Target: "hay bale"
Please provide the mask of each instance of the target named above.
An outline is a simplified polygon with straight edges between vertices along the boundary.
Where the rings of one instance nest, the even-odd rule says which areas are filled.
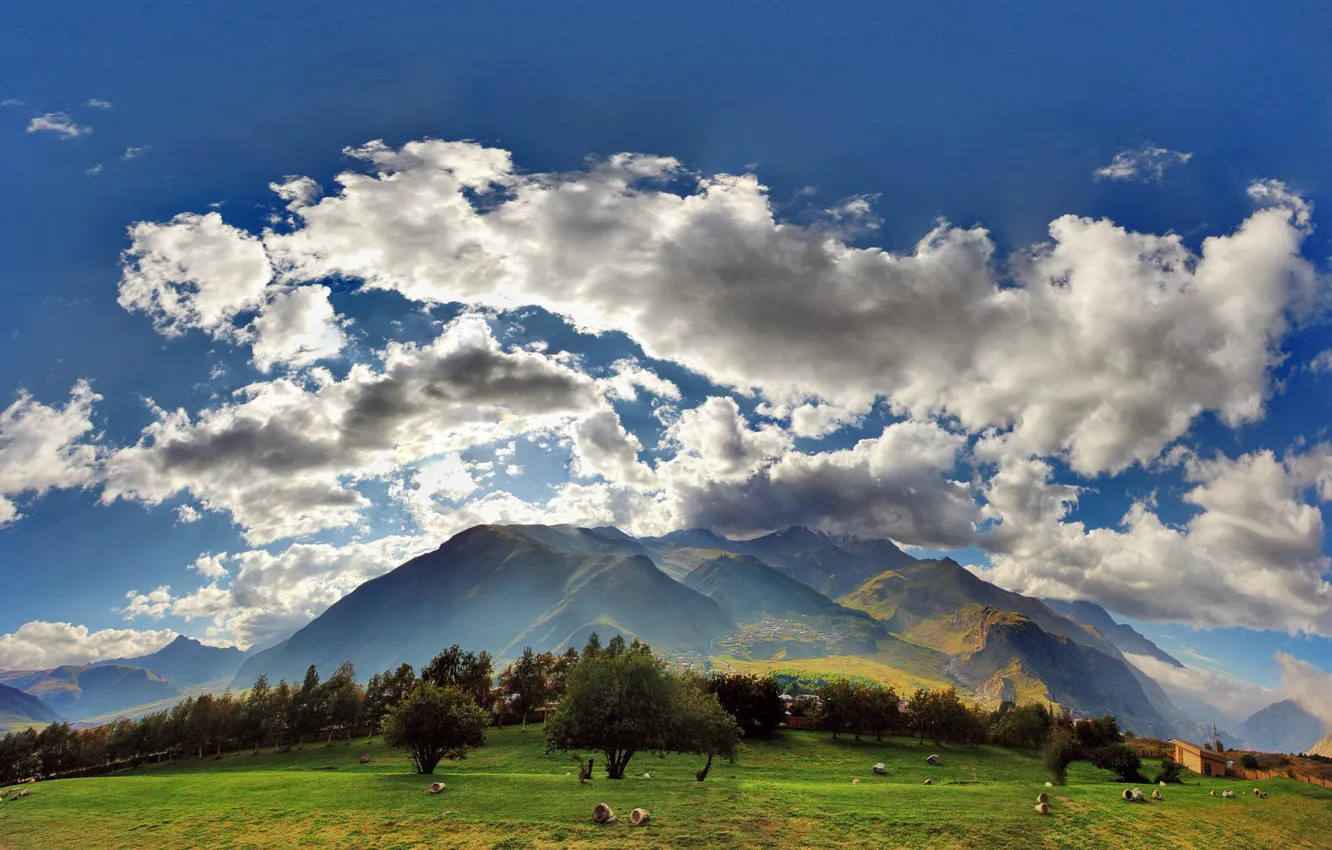
[[[1254,788],[1252,793],[1256,798],[1261,798],[1263,795],[1260,789]]]
[[[860,784],[861,780],[857,778],[851,780],[851,784],[856,785]]]
[[[876,763],[872,769],[874,774],[879,775],[886,775],[886,767],[884,763]]]
[[[1216,797],[1217,795],[1215,790],[1211,790],[1210,792],[1209,790],[1209,795],[1213,797]]]
[[[1145,798],[1141,791],[1136,788],[1131,789],[1125,789],[1122,793],[1122,798],[1128,802],[1143,802]]]
[[[594,809],[592,817],[595,823],[601,824],[614,823],[614,813],[610,806],[604,803],[598,803]]]
[[[630,819],[632,824],[636,826],[640,826],[646,823],[650,818],[650,814],[647,810],[640,808],[636,808],[631,812]]]
[[[650,779],[651,777],[650,773],[646,772],[642,775],[642,778],[646,779]]]
[[[926,758],[926,762],[932,765],[937,766],[941,764],[940,756],[937,754],[932,754]]]
[[[1036,798],[1038,803],[1047,803],[1049,799],[1049,795],[1045,792],[1040,792]]]
[[[371,759],[368,754],[361,754],[359,761],[360,764],[366,764],[370,763]]]
[[[928,779],[924,780],[924,785],[932,785],[932,779]]]
[[[433,794],[437,794],[443,792],[445,789],[445,784],[441,782],[437,782],[430,785],[428,789],[428,793]]]
[[[1160,800],[1164,798],[1159,789],[1155,789],[1152,794],[1152,798],[1156,800]]]
[[[1158,783],[1159,787],[1164,788],[1168,785],[1165,781],[1159,781]]]
[[[1045,787],[1054,787],[1052,782],[1048,781],[1045,783]]]
[[[1043,815],[1049,815],[1049,807],[1047,803],[1042,801],[1037,804],[1034,809],[1038,814]]]
[[[1222,796],[1224,798],[1235,798],[1235,791],[1223,791]]]

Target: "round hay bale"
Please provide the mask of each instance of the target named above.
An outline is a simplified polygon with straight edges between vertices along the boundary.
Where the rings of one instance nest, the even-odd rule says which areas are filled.
[[[1160,789],[1155,789],[1152,794],[1153,799],[1158,800],[1164,799],[1162,795]]]
[[[1256,797],[1260,797],[1262,796],[1262,792],[1258,788],[1254,788],[1252,793]]]
[[[1221,794],[1223,798],[1235,798],[1235,791],[1225,791]]]
[[[1045,787],[1054,787],[1052,782],[1048,781],[1045,783]]]
[[[1164,781],[1159,781],[1158,783],[1159,787],[1163,788],[1167,786],[1167,783]]]
[[[443,792],[445,789],[445,784],[441,782],[437,782],[430,785],[428,789],[428,793],[433,794],[437,794]]]
[[[932,785],[932,779],[926,779],[923,784],[928,785]]]
[[[631,813],[630,820],[633,825],[638,826],[645,824],[650,818],[650,814],[647,810],[640,808],[635,808]]]
[[[1124,789],[1122,793],[1122,798],[1126,801],[1133,801],[1133,796],[1131,789]]]
[[[368,754],[361,754],[359,761],[360,764],[365,764],[370,763],[371,759]]]
[[[932,754],[927,757],[926,761],[930,764],[935,766],[939,766],[941,762],[939,754]]]
[[[642,775],[642,778],[646,779],[650,779],[651,777],[650,773],[646,772]]]
[[[874,774],[879,775],[886,775],[886,767],[884,763],[876,763],[872,769]]]
[[[594,821],[599,824],[604,824],[609,822],[613,822],[614,814],[610,806],[604,803],[598,803],[594,809],[592,817]]]
[[[1048,793],[1042,792],[1037,795],[1037,803],[1047,803],[1049,799]]]
[[[1209,790],[1209,795],[1213,797],[1216,797],[1217,795],[1215,790],[1211,790],[1210,792]]]
[[[851,784],[855,785],[860,784],[861,780],[857,778],[856,778],[851,781]]]
[[[1047,803],[1042,801],[1037,804],[1034,809],[1038,814],[1043,815],[1049,815],[1049,807]]]

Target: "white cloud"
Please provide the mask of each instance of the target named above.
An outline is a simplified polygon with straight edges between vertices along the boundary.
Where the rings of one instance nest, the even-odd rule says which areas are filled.
[[[613,376],[602,380],[608,398],[629,401],[636,401],[640,389],[653,396],[677,401],[681,399],[681,391],[677,385],[631,359],[621,359],[612,364]]]
[[[504,309],[533,304],[567,317],[582,330],[627,332],[651,357],[678,362],[723,385],[758,390],[775,404],[798,398],[861,411],[881,397],[918,420],[945,413],[969,432],[1000,428],[1026,453],[1066,453],[1079,473],[1092,474],[1150,461],[1208,410],[1232,427],[1261,418],[1290,314],[1306,308],[1322,282],[1298,251],[1307,233],[1307,203],[1267,182],[1254,190],[1264,204],[1234,232],[1206,239],[1195,256],[1178,236],[1133,233],[1108,222],[1063,215],[1050,224],[1050,241],[1001,270],[987,231],[940,226],[904,255],[847,245],[834,225],[803,226],[776,220],[764,188],[752,175],[700,177],[696,193],[680,195],[662,188],[656,178],[682,177],[678,163],[667,158],[619,155],[576,174],[517,173],[507,152],[471,144],[428,141],[392,149],[376,142],[351,153],[372,163],[378,175],[339,174],[340,191],[314,204],[292,197],[293,232],[264,234],[264,242],[289,284],[340,275],[423,302],[460,302]]]
[[[208,332],[222,339],[234,333],[233,319],[238,313],[259,308],[272,271],[261,240],[225,223],[216,212],[201,215],[182,213],[166,224],[138,223],[130,228],[131,245],[125,254],[118,302],[125,310],[143,312],[151,317],[157,330],[171,337],[194,327]]]
[[[428,345],[390,343],[382,354],[382,368],[356,363],[342,381],[319,369],[303,384],[289,377],[251,385],[238,392],[245,400],[204,411],[192,418],[186,411],[160,412],[158,420],[145,429],[138,445],[120,450],[107,459],[103,500],[134,499],[153,505],[187,490],[205,510],[226,510],[254,544],[353,524],[370,502],[354,488],[359,481],[388,476],[403,465],[521,434],[558,428],[577,416],[605,409],[594,379],[550,358],[527,351],[502,351],[483,318],[466,314],[448,325],[437,339]]]
[[[638,458],[643,447],[637,437],[627,431],[614,411],[607,410],[579,419],[570,426],[573,445],[573,469],[575,474],[584,477],[600,476],[611,482],[634,486],[652,487],[656,479],[651,469]]]
[[[1135,655],[1126,653],[1125,658],[1136,667],[1158,683],[1171,695],[1182,694],[1215,707],[1220,715],[1229,718],[1244,718],[1280,699],[1278,692],[1215,670],[1189,666],[1177,667],[1150,656]]]
[[[0,108],[5,107],[13,107],[26,105],[25,101],[15,98],[7,98],[0,101]]]
[[[99,448],[88,439],[93,428],[91,417],[93,404],[101,399],[86,381],[80,381],[72,388],[69,399],[63,407],[44,406],[23,390],[14,402],[0,413],[0,527],[21,517],[14,499],[28,493],[40,496],[49,490],[88,487],[96,480]]]
[[[100,173],[103,169],[103,165],[99,163],[85,170],[85,174],[90,175],[94,175]]]
[[[176,508],[177,522],[184,524],[192,523],[201,519],[202,515],[195,507],[187,504],[182,504]]]
[[[144,616],[154,619],[161,619],[168,613],[171,607],[172,599],[169,586],[163,585],[147,593],[140,593],[135,590],[128,591],[125,595],[128,602],[121,610],[128,621],[140,616]]]
[[[50,112],[32,119],[26,129],[27,133],[46,132],[52,132],[61,136],[62,140],[73,138],[91,133],[93,128],[75,123],[67,113],[61,112]]]
[[[148,152],[154,146],[150,145],[144,145],[140,146],[128,146],[119,158],[123,161],[129,161],[137,158]]]
[[[1309,663],[1296,658],[1286,653],[1276,653],[1276,659],[1281,669],[1282,684],[1283,690],[1305,710],[1323,722],[1325,729],[1332,730],[1332,675]]]
[[[225,564],[225,557],[221,555],[204,554],[199,556],[189,568],[209,580],[218,580],[228,575],[228,570]]]
[[[1110,164],[1098,169],[1094,173],[1095,179],[1100,180],[1151,182],[1161,182],[1165,171],[1169,166],[1187,163],[1193,157],[1191,153],[1174,151],[1148,143],[1136,149],[1127,149],[1115,155]]]
[[[1088,599],[1127,616],[1145,620],[1184,622],[1202,628],[1236,626],[1332,636],[1332,585],[1325,578],[1330,563],[1323,551],[1325,529],[1320,510],[1306,498],[1312,488],[1324,501],[1332,495],[1332,456],[1325,446],[1279,461],[1270,451],[1257,451],[1238,458],[1192,459],[1185,463],[1185,477],[1193,486],[1182,499],[1201,511],[1179,529],[1162,522],[1149,499],[1134,503],[1118,528],[1089,528],[1066,520],[1080,493],[1077,486],[1055,483],[1050,465],[1037,459],[1007,461],[987,484],[985,514],[1001,523],[979,539],[992,553],[987,579],[1032,596]]]
[[[86,101],[84,105],[91,108],[104,109],[108,109],[112,108],[112,103],[103,99],[91,98]]]
[[[83,664],[106,659],[134,657],[156,651],[175,639],[177,632],[165,630],[104,629],[90,632],[86,626],[63,622],[29,621],[12,633],[0,635],[0,668],[17,669],[43,669],[66,664]]]
[[[372,541],[339,545],[297,543],[277,554],[261,550],[201,557],[193,567],[216,560],[236,564],[234,576],[228,580],[225,575],[211,574],[212,582],[191,593],[165,599],[165,612],[189,620],[209,620],[207,632],[212,639],[224,638],[246,646],[279,637],[304,625],[355,587],[398,566],[402,562],[437,546],[440,541],[417,537],[387,537]],[[133,611],[133,615],[153,614],[147,605]]]
[[[1316,374],[1323,374],[1332,372],[1332,349],[1325,349],[1317,354],[1310,362],[1308,367],[1310,371]]]
[[[274,292],[265,302],[251,326],[254,334],[252,349],[255,366],[267,373],[276,363],[296,368],[338,355],[346,341],[337,315],[329,299],[331,291],[327,286],[315,285]]]

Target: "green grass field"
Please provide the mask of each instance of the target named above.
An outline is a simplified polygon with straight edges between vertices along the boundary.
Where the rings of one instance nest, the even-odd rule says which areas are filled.
[[[432,779],[415,775],[403,754],[387,752],[381,744],[319,745],[282,755],[267,751],[143,768],[115,776],[36,783],[27,799],[0,803],[0,847],[408,847],[423,844],[452,847],[986,847],[1327,847],[1332,833],[1332,791],[1283,779],[1257,783],[1270,795],[1264,800],[1250,796],[1254,783],[1189,777],[1188,784],[1166,788],[1164,802],[1125,804],[1109,774],[1082,763],[1074,765],[1068,786],[1051,790],[1052,814],[1044,818],[1032,810],[1046,778],[1034,757],[998,748],[918,745],[913,741],[833,741],[824,733],[792,732],[777,741],[746,745],[735,765],[717,764],[706,784],[693,781],[699,758],[638,756],[629,766],[633,779],[606,781],[599,765],[591,784],[579,786],[569,756],[544,753],[541,729],[493,731],[486,747],[461,762],[443,764]],[[621,817],[616,825],[594,826],[590,811],[603,800]],[[652,811],[650,824],[633,828],[626,817],[634,806]],[[1209,797],[1212,788],[1236,790],[1234,800]],[[943,766],[931,767],[923,760],[931,751],[943,754]],[[425,793],[431,780],[448,783],[442,795]],[[889,775],[873,776],[871,765],[885,761]],[[361,766],[358,756],[368,749],[373,761]]]

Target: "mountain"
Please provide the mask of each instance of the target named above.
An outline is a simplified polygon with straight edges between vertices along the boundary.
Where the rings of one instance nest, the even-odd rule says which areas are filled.
[[[0,733],[14,727],[41,726],[59,719],[56,711],[41,699],[9,685],[0,684]]]
[[[116,712],[179,695],[180,691],[174,684],[153,671],[138,667],[108,664],[103,665],[63,666],[48,670],[30,671],[12,671],[0,674],[0,682],[39,698],[66,719],[75,720]]]
[[[703,594],[719,604],[731,618],[738,622],[749,622],[771,618],[835,614],[843,614],[865,617],[864,613],[845,608],[811,587],[791,578],[756,558],[742,555],[724,554],[712,559],[688,574],[682,581],[685,585]]]
[[[1249,747],[1257,751],[1280,753],[1303,753],[1326,733],[1322,722],[1292,700],[1284,700],[1263,708],[1247,719],[1235,730]]]
[[[1078,623],[1095,629],[1124,653],[1149,656],[1175,667],[1182,668],[1183,664],[1159,648],[1156,644],[1139,633],[1129,625],[1117,623],[1105,609],[1091,602],[1043,599],[1044,604],[1054,611]]]
[[[985,605],[969,629],[968,649],[955,656],[952,669],[984,691],[1009,691],[1019,696],[1037,682],[1046,688],[1046,697],[1082,715],[1114,714],[1123,726],[1143,735],[1169,736],[1174,730],[1152,705],[1126,663],[1061,635],[1052,634],[1024,616]]]
[[[1171,736],[1181,724],[1190,725],[1157,684],[1139,673],[1097,629],[1082,625],[1052,610],[1044,602],[991,585],[949,558],[917,561],[876,576],[837,600],[844,605],[867,612],[883,623],[889,632],[954,656],[950,669],[988,698],[1017,694],[1020,700],[1050,699],[1083,712],[1111,712],[1137,732]]]
[[[153,671],[179,685],[192,685],[231,680],[247,654],[234,646],[223,648],[208,646],[195,639],[181,635],[165,647],[151,654],[136,657],[96,662],[96,666],[114,665],[140,667]]]
[[[298,680],[311,662],[325,672],[350,659],[363,675],[407,662],[420,666],[451,643],[500,657],[515,657],[525,645],[540,651],[582,642],[590,631],[599,631],[603,638],[617,632],[662,648],[702,648],[734,625],[718,603],[672,579],[657,567],[639,542],[615,529],[512,525],[473,527],[454,536],[440,547],[358,587],[286,641],[247,659],[233,680],[239,686],[249,686],[261,671],[276,679]]]
[[[1055,612],[1039,600],[1000,588],[980,578],[950,558],[938,560],[920,560],[876,575],[851,592],[838,599],[843,605],[865,611],[885,623],[891,632],[922,638],[919,642],[949,651],[961,651],[976,634],[971,629],[959,629],[947,616],[968,606],[993,606],[999,610],[1021,614],[1047,631],[1098,650],[1114,658],[1122,654],[1096,630],[1079,624]]]
[[[1306,755],[1320,756],[1328,758],[1332,758],[1332,733],[1320,739],[1314,746],[1307,750]]]
[[[792,527],[762,537],[742,541],[730,540],[705,530],[689,530],[644,540],[644,545],[651,549],[665,569],[677,577],[722,552],[726,552],[754,557],[784,574],[832,598],[854,589],[867,579],[884,571],[912,563],[916,560],[889,541],[828,534],[801,527]],[[681,569],[672,569],[685,549],[699,550],[703,554]]]

